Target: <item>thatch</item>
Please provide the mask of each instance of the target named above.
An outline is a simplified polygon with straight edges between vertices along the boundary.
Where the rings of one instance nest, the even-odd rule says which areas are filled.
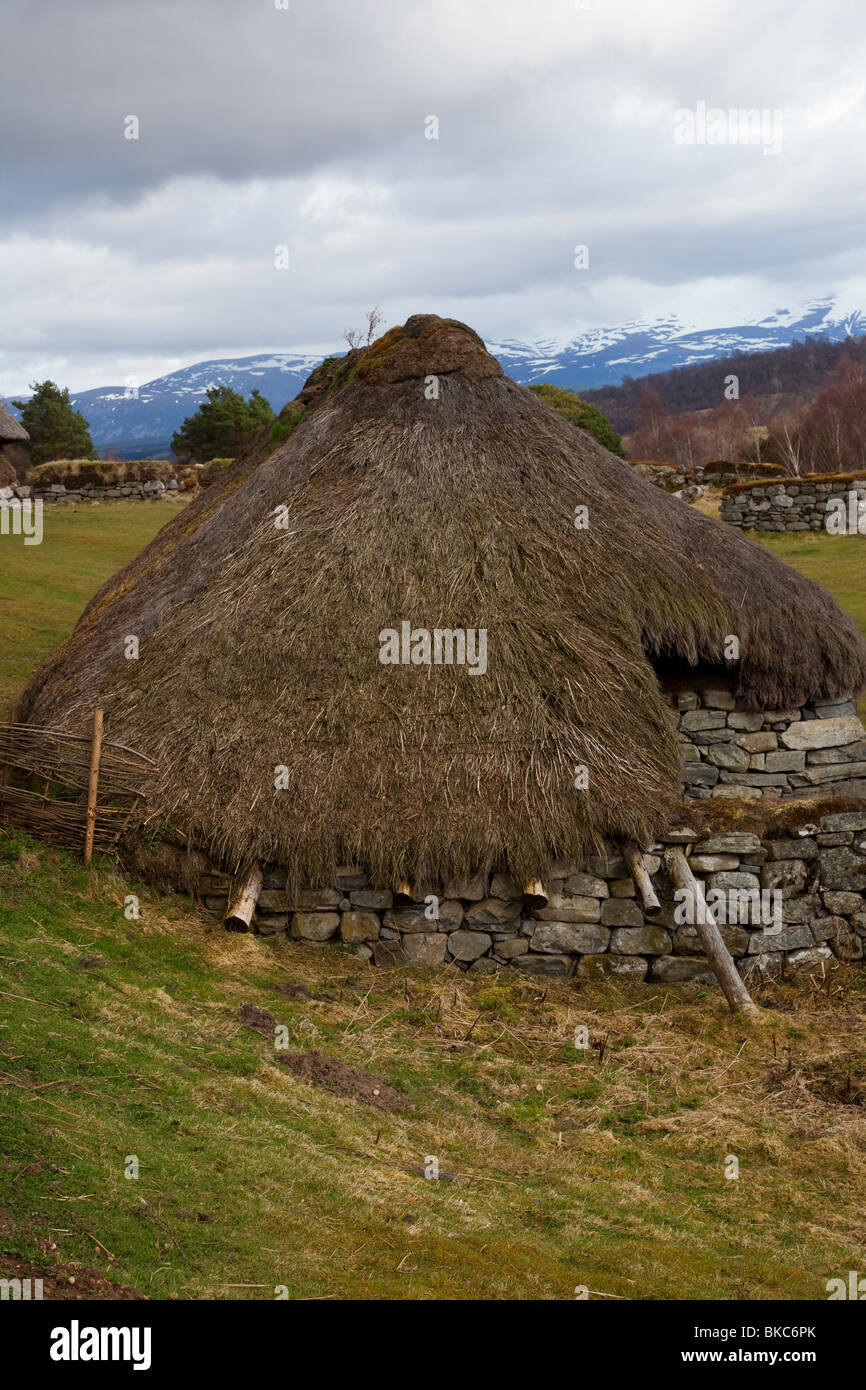
[[[23,425],[9,412],[2,402],[0,402],[0,442],[28,442],[30,437]]]
[[[280,419],[94,598],[69,642],[33,680],[18,711],[27,722],[83,728],[95,703],[104,704],[110,736],[155,760],[147,828],[172,827],[233,865],[252,855],[286,864],[299,882],[325,880],[339,862],[363,861],[379,883],[496,863],[532,877],[551,853],[579,856],[608,832],[649,839],[661,829],[681,786],[678,744],[651,658],[723,664],[726,636],[739,637],[738,690],[757,707],[780,708],[862,687],[866,678],[866,646],[829,595],[737,531],[702,515],[658,489],[505,375],[470,328],[426,315],[317,372]],[[487,628],[488,672],[474,677],[464,666],[382,666],[378,633],[406,621],[416,628]],[[140,637],[140,660],[122,657],[127,634]],[[575,507],[589,506],[589,529],[574,528]],[[439,400],[425,399],[425,378],[439,377]],[[577,765],[589,768],[589,790],[573,786]],[[276,767],[287,768],[289,790],[273,790]],[[289,529],[275,529],[273,511],[286,505]]]

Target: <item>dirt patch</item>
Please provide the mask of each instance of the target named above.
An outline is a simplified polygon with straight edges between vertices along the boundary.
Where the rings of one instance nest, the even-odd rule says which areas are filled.
[[[237,1007],[236,1016],[240,1023],[260,1033],[264,1036],[273,1037],[276,1021],[275,1016],[268,1010],[258,1005],[251,1003],[243,1003]]]
[[[335,1002],[337,996],[324,991],[312,992],[303,984],[279,983],[273,986],[274,991],[284,997],[293,1001],[304,1000]]]
[[[44,1301],[66,1300],[141,1300],[146,1297],[130,1286],[113,1283],[99,1271],[78,1266],[63,1266],[50,1269],[7,1255],[0,1255],[0,1279],[42,1279],[42,1296]],[[31,1287],[31,1301],[34,1294]]]
[[[406,1109],[410,1103],[409,1096],[392,1087],[384,1080],[346,1063],[314,1051],[309,1053],[293,1054],[279,1059],[281,1064],[287,1066],[295,1075],[337,1095],[355,1100],[389,1112],[399,1112]]]

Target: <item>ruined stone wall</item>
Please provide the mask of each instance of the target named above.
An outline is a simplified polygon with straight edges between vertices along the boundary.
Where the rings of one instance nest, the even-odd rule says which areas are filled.
[[[658,917],[646,917],[620,850],[610,841],[603,855],[581,864],[551,861],[545,883],[547,903],[539,906],[518,884],[501,874],[441,884],[437,893],[420,891],[414,900],[397,900],[391,891],[372,886],[362,869],[346,865],[329,886],[287,894],[285,870],[269,864],[252,929],[264,935],[287,933],[295,940],[312,943],[343,943],[378,965],[404,963],[492,972],[508,967],[533,976],[590,978],[607,975],[651,982],[714,981],[695,926],[676,895],[662,858],[665,846],[679,844],[706,890],[725,902],[723,934],[743,976],[764,976],[862,959],[866,926],[866,811],[823,815],[817,824],[802,826],[792,838],[763,838],[742,831],[702,836],[685,825],[651,848],[647,863],[663,910]],[[205,906],[220,916],[225,913],[233,880],[226,874],[210,873],[201,882]]]

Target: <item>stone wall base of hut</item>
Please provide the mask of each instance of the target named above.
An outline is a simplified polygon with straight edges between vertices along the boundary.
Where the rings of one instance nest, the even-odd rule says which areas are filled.
[[[722,921],[721,931],[742,975],[752,979],[863,960],[866,937],[866,810],[827,814],[783,840],[739,831],[700,835],[686,826],[672,831],[650,851],[646,862],[662,909],[658,916],[646,916],[619,847],[609,841],[604,854],[581,865],[552,860],[545,882],[547,906],[530,906],[520,886],[502,874],[480,874],[468,881],[442,883],[438,893],[419,890],[416,900],[396,902],[393,892],[371,885],[362,868],[345,865],[327,886],[289,893],[283,868],[265,865],[264,883],[252,925],[263,936],[285,933],[299,942],[340,942],[378,965],[408,963],[431,967],[452,966],[477,973],[511,969],[539,977],[616,977],[653,983],[714,982],[688,902],[679,901],[664,866],[663,851],[670,844],[686,846],[690,864]],[[209,911],[223,916],[233,881],[228,873],[208,872],[199,879],[198,892]]]
[[[730,681],[718,676],[694,684],[686,677],[666,690],[673,707],[682,748],[684,796],[687,800],[718,798],[754,800],[825,795],[866,798],[866,734],[850,693],[833,701],[774,711],[753,711],[734,698]]]

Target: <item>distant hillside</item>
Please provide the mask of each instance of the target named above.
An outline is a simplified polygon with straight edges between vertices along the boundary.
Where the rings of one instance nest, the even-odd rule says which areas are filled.
[[[750,396],[767,401],[767,415],[781,408],[800,407],[809,403],[826,384],[842,358],[847,356],[866,370],[866,337],[850,337],[838,343],[819,337],[765,352],[740,352],[711,361],[691,364],[634,379],[627,377],[621,385],[582,391],[583,399],[595,405],[621,434],[629,434],[637,425],[636,406],[641,393],[647,386],[656,391],[674,413],[712,409],[722,404],[725,376],[737,375],[740,399]]]

